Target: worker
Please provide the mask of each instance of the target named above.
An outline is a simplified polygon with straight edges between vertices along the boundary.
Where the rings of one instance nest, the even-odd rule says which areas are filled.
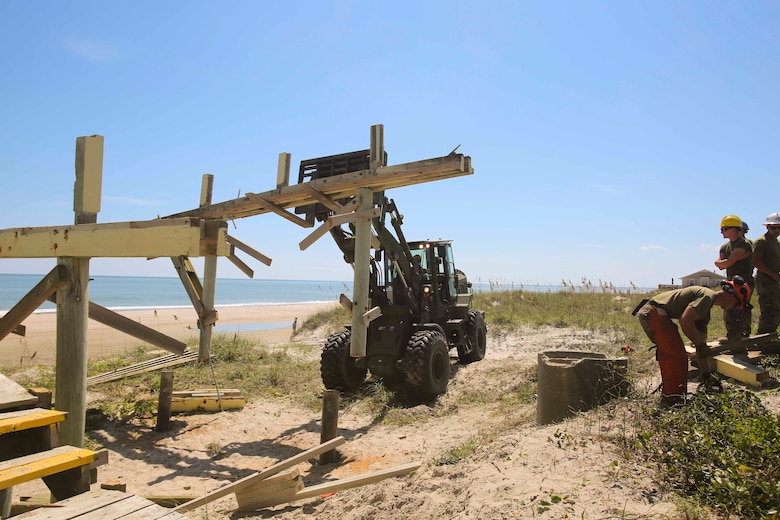
[[[646,334],[657,348],[656,354],[661,374],[662,406],[670,406],[684,402],[687,391],[688,356],[677,326],[671,319],[677,319],[684,334],[695,346],[698,363],[702,373],[702,382],[707,381],[711,376],[708,359],[711,353],[707,343],[707,329],[713,304],[725,309],[749,305],[751,290],[749,286],[740,276],[736,275],[733,280],[720,282],[721,290],[717,292],[709,288],[698,286],[692,286],[660,293],[650,300],[642,302],[634,312]]]
[[[777,241],[780,234],[780,213],[773,213],[768,215],[764,224],[767,230],[765,234],[753,241],[753,259],[756,270],[755,282],[760,310],[757,333],[761,334],[775,332],[780,322],[780,242]]]
[[[752,291],[754,287],[752,251],[752,244],[744,238],[746,224],[738,216],[734,215],[727,215],[721,220],[720,231],[727,240],[720,248],[719,257],[714,263],[720,269],[726,271],[726,278],[731,281],[736,274],[748,283]],[[751,336],[752,318],[751,305],[743,308],[723,309],[723,318],[727,334],[726,341],[732,341]]]

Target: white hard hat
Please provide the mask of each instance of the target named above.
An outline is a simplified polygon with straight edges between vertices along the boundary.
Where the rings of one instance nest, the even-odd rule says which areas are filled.
[[[766,220],[764,223],[764,225],[770,224],[775,225],[780,225],[780,213],[771,213],[771,214],[767,216]]]

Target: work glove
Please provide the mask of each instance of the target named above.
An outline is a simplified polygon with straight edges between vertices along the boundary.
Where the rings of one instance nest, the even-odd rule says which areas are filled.
[[[700,383],[697,388],[697,392],[712,393],[723,393],[723,387],[721,382],[719,378],[714,374],[710,372],[707,372],[702,374]]]

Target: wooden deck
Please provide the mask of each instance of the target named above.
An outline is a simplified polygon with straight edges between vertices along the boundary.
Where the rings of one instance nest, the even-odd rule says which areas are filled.
[[[81,494],[54,504],[12,517],[16,519],[55,520],[69,520],[73,519],[84,520],[155,520],[159,519],[172,520],[190,520],[189,517],[158,505],[142,497],[117,491],[100,489]]]

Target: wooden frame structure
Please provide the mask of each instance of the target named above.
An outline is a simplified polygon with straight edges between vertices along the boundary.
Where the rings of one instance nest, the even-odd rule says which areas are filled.
[[[212,204],[213,175],[203,175],[199,208],[153,220],[121,223],[96,223],[101,201],[103,150],[104,137],[97,135],[76,138],[76,179],[74,189],[74,225],[0,229],[0,258],[57,258],[57,266],[0,320],[0,339],[11,333],[25,335],[23,321],[46,299],[57,302],[56,408],[69,413],[61,432],[63,443],[82,446],[85,417],[87,346],[87,319],[92,318],[177,354],[184,352],[183,344],[89,301],[89,259],[100,257],[170,257],[197,314],[200,331],[199,359],[208,361],[212,327],[219,317],[214,309],[217,257],[224,256],[251,278],[253,270],[236,255],[237,249],[266,265],[272,264],[270,258],[227,233],[227,221],[267,213],[274,213],[302,227],[314,226],[287,209],[320,202],[337,213],[300,242],[300,248],[305,249],[334,226],[346,222],[355,222],[354,294],[350,302],[342,295],[341,299],[352,311],[351,356],[365,356],[366,326],[378,313],[368,309],[369,264],[372,244],[376,244],[369,224],[377,209],[373,207],[373,193],[393,188],[473,174],[470,157],[453,152],[446,156],[390,166],[385,164],[383,125],[371,126],[369,168],[289,186],[290,153],[279,153],[276,188],[262,193],[248,193],[243,197]],[[204,257],[204,272],[202,285],[190,261],[189,257]],[[337,201],[354,196],[352,203],[343,206]]]

